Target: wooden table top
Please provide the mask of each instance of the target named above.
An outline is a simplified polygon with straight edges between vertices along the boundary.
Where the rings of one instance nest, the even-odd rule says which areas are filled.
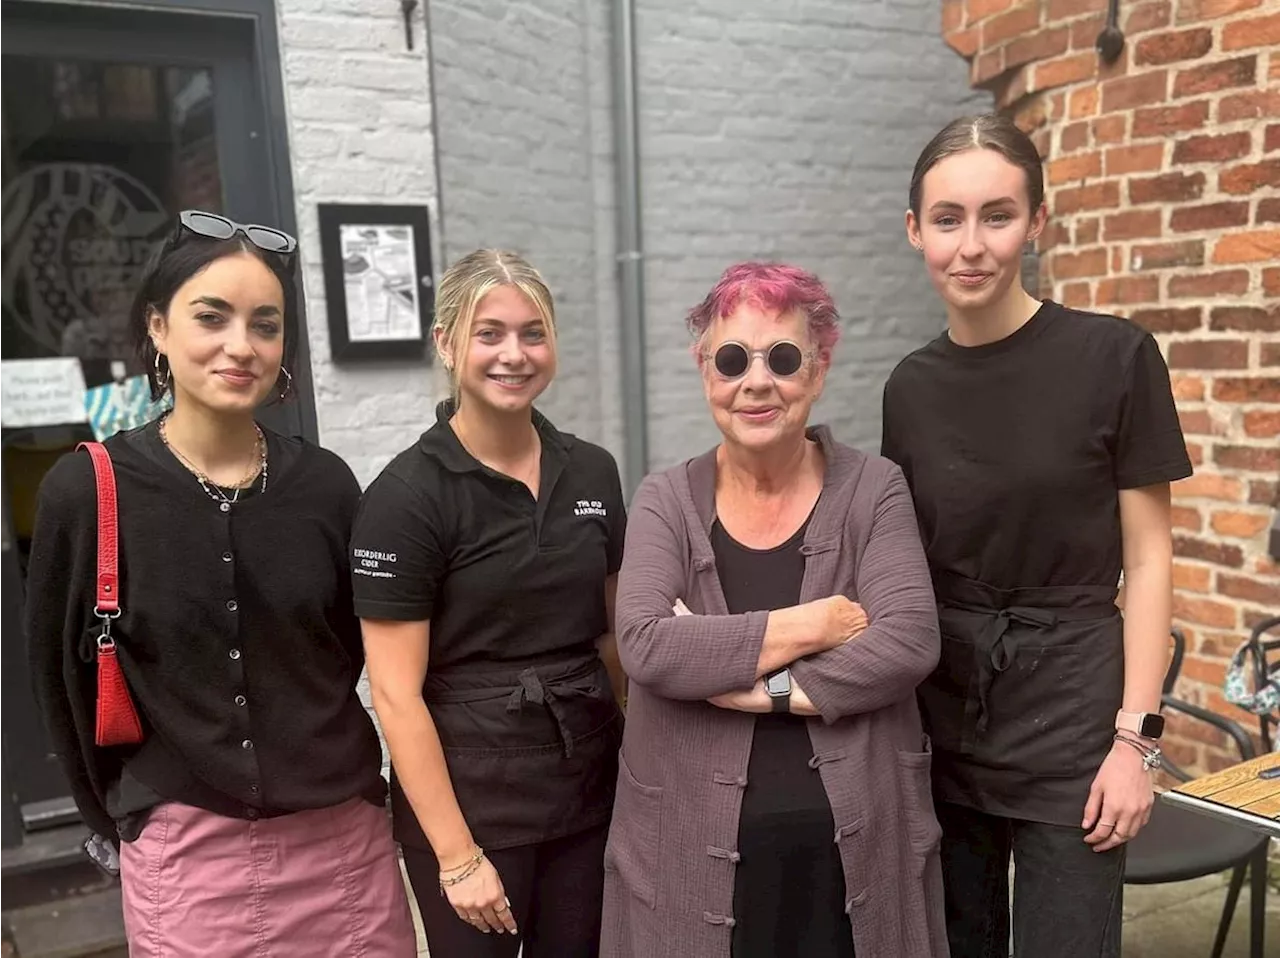
[[[1218,809],[1225,816],[1244,825],[1251,821],[1263,831],[1280,837],[1280,777],[1267,779],[1258,776],[1265,769],[1280,768],[1280,753],[1273,752],[1180,785],[1165,794],[1166,798],[1178,804],[1212,814]]]

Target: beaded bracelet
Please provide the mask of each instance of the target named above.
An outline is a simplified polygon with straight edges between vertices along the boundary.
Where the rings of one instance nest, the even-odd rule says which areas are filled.
[[[1144,770],[1150,771],[1160,768],[1162,760],[1162,755],[1159,746],[1152,748],[1124,735],[1117,733],[1114,737],[1114,741],[1124,743],[1135,749],[1142,755]]]

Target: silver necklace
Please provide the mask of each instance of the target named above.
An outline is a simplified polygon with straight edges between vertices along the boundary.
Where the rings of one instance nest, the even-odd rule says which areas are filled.
[[[167,417],[160,422],[159,432],[163,442],[193,475],[204,491],[211,499],[219,504],[220,511],[227,512],[237,501],[242,488],[250,487],[257,476],[261,476],[261,492],[265,493],[267,487],[268,473],[267,446],[264,435],[259,426],[255,423],[256,440],[255,445],[256,454],[254,464],[244,478],[234,488],[231,496],[227,496],[221,487],[214,483],[178,449],[170,443],[166,430]]]

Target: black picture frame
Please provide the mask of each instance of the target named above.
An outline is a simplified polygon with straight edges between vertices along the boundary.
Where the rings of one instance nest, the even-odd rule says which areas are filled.
[[[430,211],[427,205],[380,205],[325,203],[317,205],[331,356],[334,361],[410,359],[431,361],[428,340],[434,308],[434,287],[430,235]],[[412,276],[405,275],[411,257]]]

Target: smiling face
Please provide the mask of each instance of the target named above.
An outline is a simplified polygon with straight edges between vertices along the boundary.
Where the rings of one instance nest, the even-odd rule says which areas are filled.
[[[218,413],[250,413],[272,393],[280,373],[284,344],[284,295],[279,279],[257,256],[242,252],[219,257],[186,281],[174,294],[164,315],[153,309],[149,318],[150,335],[155,348],[168,362],[176,404],[194,404]]]
[[[713,321],[702,338],[699,359],[707,402],[725,440],[757,453],[802,436],[812,407],[821,394],[830,359],[812,343],[805,316],[798,311],[783,315],[762,308],[744,301],[727,316]],[[729,342],[739,343],[752,353],[746,373],[737,379],[727,379],[716,370],[715,357],[718,348]],[[769,370],[768,351],[782,340],[797,344],[806,357],[795,376],[779,376]]]
[[[963,312],[981,310],[1003,300],[1020,280],[1024,244],[1037,238],[1044,226],[1047,213],[1043,205],[1033,211],[1030,207],[1025,172],[993,150],[976,148],[944,157],[924,175],[918,218],[910,209],[907,213],[907,234],[914,247],[922,250],[930,277],[947,306]]]
[[[460,405],[474,403],[502,413],[522,412],[528,409],[555,377],[556,354],[547,322],[530,299],[515,286],[501,285],[490,290],[478,303],[464,342],[453,343],[443,340],[443,330],[436,330],[437,344],[448,365],[453,369]]]

